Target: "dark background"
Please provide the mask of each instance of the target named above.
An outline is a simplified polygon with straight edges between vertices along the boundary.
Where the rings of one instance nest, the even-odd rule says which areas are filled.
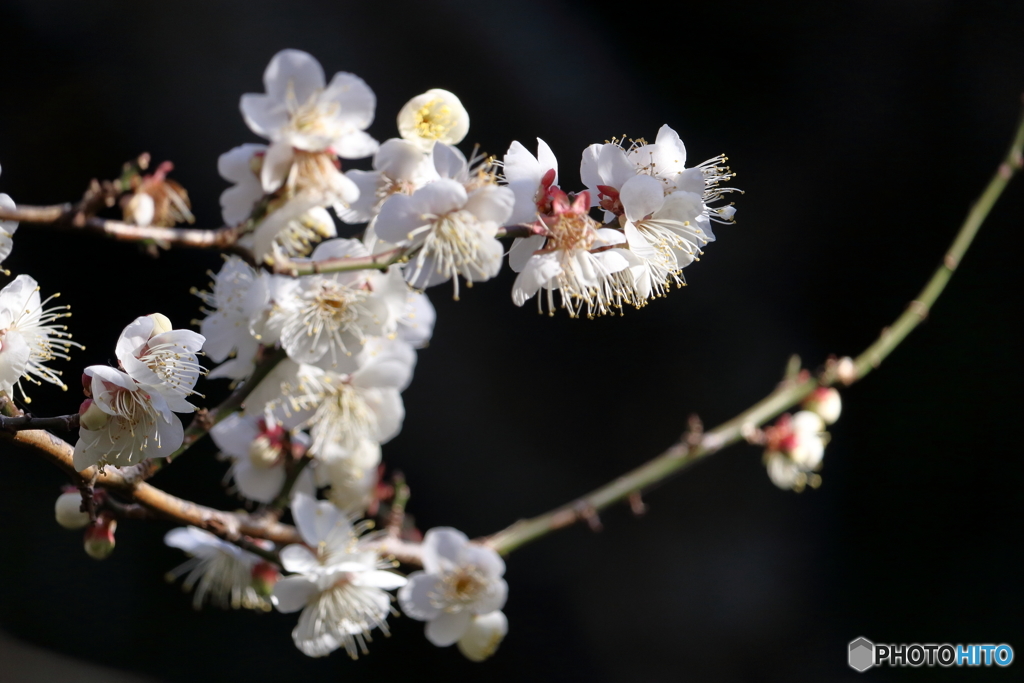
[[[692,411],[714,426],[771,391],[792,352],[813,368],[831,353],[855,355],[900,313],[925,281],[1004,153],[1019,112],[1024,80],[1024,5],[1016,2],[917,1],[762,3],[749,11],[730,3],[629,3],[605,8],[585,2],[329,2],[159,3],[4,0],[0,5],[0,190],[29,205],[76,200],[91,177],[110,177],[141,150],[174,162],[202,226],[219,226],[217,155],[254,137],[237,112],[241,93],[262,91],[262,69],[279,48],[311,51],[329,73],[353,70],[377,92],[379,117],[370,130],[380,141],[395,134],[394,115],[408,98],[433,86],[461,96],[474,121],[466,142],[500,154],[512,140],[546,139],[562,161],[562,186],[574,189],[583,147],[621,134],[652,139],[663,122],[680,131],[693,163],[726,151],[742,188],[736,227],[722,227],[702,261],[686,270],[690,286],[621,319],[549,319],[510,303],[511,271],[453,301],[445,286],[430,291],[440,320],[405,397],[408,414],[403,433],[385,448],[385,460],[407,474],[420,527],[451,525],[477,536],[562,503],[654,456],[678,437]],[[114,555],[100,564],[83,555],[78,534],[57,527],[51,509],[63,479],[50,465],[4,449],[0,498],[0,629],[31,644],[165,681],[399,680],[786,681],[861,680],[846,664],[846,643],[860,635],[878,642],[1010,643],[1024,657],[1021,566],[1020,336],[1021,268],[1024,184],[1018,178],[1000,201],[931,317],[874,375],[843,393],[844,411],[826,451],[823,488],[798,495],[778,490],[768,480],[754,446],[729,448],[645,497],[651,511],[638,521],[623,507],[606,512],[602,534],[575,527],[526,546],[508,559],[510,633],[495,658],[479,666],[425,642],[420,622],[394,618],[392,639],[376,639],[367,658],[306,659],[290,642],[295,615],[192,612],[189,600],[161,577],[184,558],[161,544],[163,525],[124,521]],[[37,414],[70,413],[81,399],[73,381],[81,366],[110,361],[118,332],[133,318],[158,308],[181,326],[199,313],[188,287],[204,285],[217,255],[177,250],[150,261],[134,246],[22,225],[6,268],[32,275],[74,307],[73,332],[88,348],[65,367],[73,389],[65,395],[49,386],[32,391]],[[217,485],[223,468],[207,445],[157,477],[155,484],[213,506],[237,506]],[[864,675],[879,680],[1009,678],[1024,663],[1007,670],[882,669]],[[0,663],[0,680],[37,680],[10,660]]]

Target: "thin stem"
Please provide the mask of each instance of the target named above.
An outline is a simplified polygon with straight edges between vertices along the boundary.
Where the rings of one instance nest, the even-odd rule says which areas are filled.
[[[177,228],[133,225],[119,221],[82,215],[72,203],[49,206],[34,206],[20,205],[13,209],[0,208],[0,220],[13,220],[25,223],[48,224],[75,229],[85,229],[124,241],[143,241],[150,240],[160,244],[199,248],[211,248],[224,249],[234,246],[242,228],[227,226],[211,229]]]
[[[501,554],[506,554],[526,543],[581,520],[592,520],[597,512],[674,474],[695,462],[742,439],[745,433],[798,404],[818,386],[841,382],[848,385],[862,378],[879,365],[927,315],[929,310],[943,290],[993,206],[1014,174],[1024,166],[1024,115],[1022,115],[1008,153],[979,199],[972,208],[940,265],[920,294],[891,326],[885,329],[877,340],[854,360],[846,359],[832,365],[820,379],[799,378],[784,382],[766,398],[727,422],[704,434],[695,446],[680,441],[652,460],[576,500],[537,517],[519,521],[483,540]]]

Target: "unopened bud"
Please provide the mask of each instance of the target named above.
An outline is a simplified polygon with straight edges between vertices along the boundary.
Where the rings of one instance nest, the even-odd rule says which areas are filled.
[[[804,401],[803,406],[805,409],[813,412],[819,415],[826,424],[834,424],[839,418],[841,411],[841,400],[839,392],[835,389],[831,387],[819,387]]]
[[[457,642],[460,652],[470,660],[476,662],[481,662],[493,655],[507,633],[508,629],[507,617],[500,611],[495,611],[481,615],[475,615],[467,631]]]
[[[259,596],[268,597],[272,594],[274,586],[280,577],[279,573],[275,567],[269,563],[265,562],[260,562],[252,567],[252,586]]]
[[[55,503],[55,513],[56,521],[63,527],[70,530],[83,529],[90,521],[89,513],[81,511],[82,503],[81,493],[76,490],[60,494]]]
[[[101,410],[97,404],[91,399],[86,399],[81,405],[79,410],[80,420],[80,425],[86,429],[92,431],[96,431],[101,429],[106,426],[110,419],[110,415]]]
[[[165,316],[159,313],[153,313],[146,317],[154,321],[154,327],[150,337],[166,332],[171,331],[173,328],[170,320]]]
[[[836,376],[839,381],[845,385],[849,385],[856,381],[857,377],[856,365],[850,357],[846,356],[838,360],[836,367]]]
[[[114,534],[117,524],[117,520],[109,515],[103,514],[91,525],[86,528],[84,539],[84,550],[91,557],[98,560],[104,559],[111,554],[116,544]]]

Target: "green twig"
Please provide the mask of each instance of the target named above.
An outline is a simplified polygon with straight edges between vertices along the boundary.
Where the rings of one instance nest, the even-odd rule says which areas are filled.
[[[973,206],[939,267],[918,296],[892,325],[884,330],[878,339],[855,359],[847,359],[831,364],[821,378],[801,377],[790,369],[787,373],[788,379],[764,399],[727,422],[705,433],[697,444],[677,443],[660,455],[628,473],[576,500],[537,517],[519,521],[483,540],[504,555],[526,543],[581,520],[593,520],[598,511],[664,479],[703,458],[741,440],[746,433],[798,404],[819,386],[837,383],[850,384],[864,377],[881,363],[926,316],[959,264],[981,225],[1013,175],[1024,166],[1024,115],[1022,117],[1007,155],[977,202]]]

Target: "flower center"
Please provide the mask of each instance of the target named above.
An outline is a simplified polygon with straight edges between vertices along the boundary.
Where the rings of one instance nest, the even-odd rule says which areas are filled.
[[[548,226],[549,236],[544,251],[548,252],[557,250],[572,251],[577,249],[588,250],[592,247],[596,237],[593,219],[584,214],[570,213],[563,213],[558,216],[558,220],[552,225]]]
[[[446,574],[442,580],[441,595],[434,597],[436,606],[448,612],[459,612],[468,605],[476,601],[487,584],[481,571],[475,566],[459,568],[455,571]]]
[[[447,136],[454,126],[451,108],[441,98],[436,98],[427,102],[415,112],[415,128],[418,135],[424,139],[437,140]]]
[[[277,464],[281,458],[282,450],[280,444],[276,444],[269,439],[266,435],[259,435],[250,445],[248,453],[250,460],[254,467],[261,469],[267,469]]]

